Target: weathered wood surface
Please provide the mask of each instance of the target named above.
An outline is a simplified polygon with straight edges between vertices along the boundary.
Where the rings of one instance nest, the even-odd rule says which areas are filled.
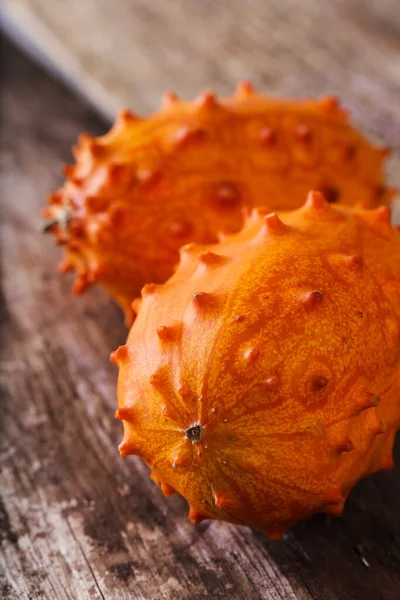
[[[4,29],[59,73],[93,104],[100,113],[111,119],[120,107],[129,107],[136,111],[146,113],[158,107],[163,92],[172,88],[185,98],[193,98],[203,89],[213,87],[221,94],[229,95],[240,78],[250,78],[263,92],[299,97],[337,93],[353,113],[355,122],[372,138],[395,147],[398,151],[389,168],[390,180],[400,187],[400,0],[197,0],[113,0],[1,0],[0,9]],[[400,205],[396,217],[400,222]]]
[[[250,77],[258,85],[275,93],[296,94],[319,94],[329,91],[338,92],[368,118],[364,108],[369,105],[372,116],[377,105],[376,122],[370,124],[372,128],[380,126],[380,133],[386,133],[382,121],[394,114],[399,115],[398,95],[400,91],[399,57],[400,45],[400,14],[398,0],[335,0],[328,2],[317,0],[201,0],[128,0],[112,2],[104,0],[4,0],[1,4],[4,18],[58,69],[89,97],[97,107],[112,116],[121,105],[128,105],[139,110],[147,110],[156,106],[162,93],[172,86],[178,92],[191,97],[205,87],[216,86],[220,93],[230,93],[234,82],[243,77]],[[391,131],[388,122],[386,132],[395,138],[395,131]]]
[[[254,600],[398,600],[400,593],[400,469],[376,475],[359,484],[350,497],[343,518],[333,520],[317,517],[292,529],[283,542],[270,542],[260,533],[219,523],[189,524],[184,500],[175,497],[165,500],[157,487],[148,480],[148,469],[136,458],[120,459],[115,448],[121,436],[121,424],[113,420],[116,372],[108,362],[109,351],[123,341],[126,333],[119,310],[97,289],[78,301],[71,296],[69,280],[54,273],[58,258],[52,240],[39,236],[39,209],[47,192],[60,183],[59,167],[70,159],[70,148],[82,130],[98,133],[107,127],[69,93],[6,44],[3,53],[6,65],[3,75],[1,178],[2,309],[1,318],[1,477],[2,579],[0,597],[6,600],[121,600],[136,599],[196,600],[200,598]],[[364,84],[376,76],[357,112],[358,120],[380,139],[393,144],[400,129],[399,110],[395,103],[397,64],[383,61],[398,48],[395,23],[382,5],[381,11],[387,32],[379,37],[371,17],[352,12],[350,1],[348,11],[361,28],[370,29],[372,38],[379,40],[380,57],[368,67]],[[292,79],[295,68],[306,63],[292,51],[292,71],[283,74],[275,67],[258,81],[278,90],[317,92],[335,89],[334,80],[322,69],[345,73],[345,50],[335,60],[328,40],[299,78]],[[207,46],[205,38],[200,70],[227,88],[241,74],[233,66],[225,78],[225,67]],[[168,86],[165,79],[155,85],[149,76],[141,82],[143,108],[149,107],[160,90]],[[246,55],[252,34],[256,42],[268,34],[265,25],[254,21],[252,32],[239,43]],[[347,89],[348,102],[357,106],[361,95],[349,72],[341,89]],[[187,90],[207,83],[196,79],[193,64],[189,68]],[[263,67],[260,51],[250,63],[261,75]],[[279,22],[284,23],[284,8],[275,8]],[[400,164],[398,152],[392,164],[395,177]],[[290,45],[282,38],[278,56]],[[289,14],[292,35],[299,34]],[[236,21],[238,27],[248,22],[243,8],[243,21]],[[179,27],[179,40],[186,40],[186,33]],[[229,30],[230,12],[223,13]],[[239,3],[232,3],[237,20]],[[399,439],[395,454],[400,465]],[[366,41],[358,52],[368,52]]]

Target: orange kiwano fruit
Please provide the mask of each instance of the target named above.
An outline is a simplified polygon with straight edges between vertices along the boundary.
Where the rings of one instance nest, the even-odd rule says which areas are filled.
[[[287,527],[318,512],[340,515],[348,493],[359,479],[374,471],[392,468],[392,446],[400,421],[400,235],[390,224],[390,209],[383,207],[373,210],[328,205],[321,194],[311,192],[303,208],[283,214],[251,212],[241,233],[225,238],[221,243],[207,246],[190,244],[181,248],[181,259],[175,274],[163,285],[148,284],[143,288],[141,305],[125,346],[119,348],[111,357],[119,366],[117,419],[123,419],[124,437],[120,447],[120,455],[137,454],[151,467],[153,479],[161,485],[166,495],[178,491],[190,504],[189,518],[196,523],[208,517],[260,528],[272,538],[279,538]]]
[[[76,165],[65,167],[67,180],[64,186],[50,197],[50,205],[45,211],[48,229],[55,230],[59,243],[66,244],[66,256],[60,267],[61,271],[75,269],[79,275],[74,287],[77,294],[94,282],[99,282],[123,307],[129,320],[132,301],[146,281],[163,282],[171,275],[179,257],[178,248],[189,241],[212,243],[217,241],[216,232],[237,232],[243,224],[243,207],[268,207],[275,211],[299,208],[310,188],[323,191],[328,201],[346,204],[362,203],[369,208],[390,203],[393,191],[385,186],[382,170],[387,148],[374,148],[348,121],[346,113],[334,98],[300,101],[271,99],[255,93],[249,83],[242,83],[232,98],[218,101],[212,93],[205,93],[194,103],[182,102],[173,94],[166,95],[162,109],[150,117],[141,119],[126,111],[121,112],[114,126],[108,134],[98,138],[83,134],[75,151]]]

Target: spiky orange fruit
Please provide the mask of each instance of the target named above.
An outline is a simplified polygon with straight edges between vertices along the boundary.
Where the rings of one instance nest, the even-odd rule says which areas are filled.
[[[262,215],[253,211],[241,232],[211,246],[191,245],[183,246],[178,270],[165,285],[146,285],[142,291],[142,302],[126,343],[111,356],[119,368],[117,417],[123,420],[124,438],[120,446],[120,455],[137,454],[152,468],[152,475],[167,495],[176,490],[189,501],[191,521],[213,518],[257,527],[276,539],[291,525],[320,511],[338,515],[352,486],[362,477],[377,470],[391,468],[393,439],[400,424],[400,235],[390,224],[389,208],[370,210],[348,207],[331,207],[319,193],[311,193],[305,205],[294,212]]]
[[[79,293],[93,282],[100,282],[122,306],[129,317],[131,302],[146,281],[164,282],[171,274],[178,259],[178,248],[189,241],[204,243],[217,242],[216,231],[236,232],[243,224],[242,207],[267,206],[274,210],[287,210],[299,207],[310,188],[322,190],[329,201],[350,204],[361,202],[370,207],[389,203],[394,191],[384,185],[383,164],[388,149],[373,147],[348,121],[346,113],[332,97],[314,101],[277,100],[258,95],[248,83],[242,83],[232,98],[218,101],[211,92],[206,92],[194,103],[180,102],[174,94],[166,94],[162,110],[143,120],[126,111],[121,112],[114,126],[108,134],[95,139],[85,133],[75,151],[76,165],[66,167],[67,183],[50,198],[50,205],[45,212],[48,219],[47,227],[55,231],[60,243],[66,244],[66,258],[60,266],[61,271],[75,269],[79,275],[74,290]]]

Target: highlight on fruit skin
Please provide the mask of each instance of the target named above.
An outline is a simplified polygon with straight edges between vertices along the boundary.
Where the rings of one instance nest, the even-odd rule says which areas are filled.
[[[253,210],[240,234],[229,236],[216,245],[184,245],[176,272],[165,284],[144,286],[141,304],[125,345],[118,349],[113,360],[119,366],[117,418],[123,420],[124,436],[119,448],[121,455],[137,454],[152,468],[152,476],[167,496],[176,491],[190,502],[189,518],[196,523],[209,518],[257,527],[273,539],[280,538],[288,527],[319,512],[340,515],[349,492],[359,479],[380,469],[391,469],[393,440],[400,425],[400,233],[391,226],[389,208],[367,209],[329,205],[319,193],[311,192],[300,210],[278,214]]]
[[[65,257],[59,268],[62,273],[73,269],[79,274],[73,291],[80,293],[95,282],[101,284],[121,304],[129,321],[131,317],[131,302],[146,281],[163,282],[171,275],[179,257],[178,248],[186,242],[215,243],[219,231],[238,232],[243,223],[243,207],[268,207],[274,210],[290,210],[300,206],[309,189],[320,189],[331,203],[352,204],[359,201],[367,207],[389,204],[394,192],[385,185],[383,167],[389,149],[375,147],[348,122],[347,114],[333,96],[317,100],[286,100],[269,98],[257,93],[248,82],[241,82],[232,98],[218,100],[212,92],[206,92],[193,102],[180,101],[175,94],[166,94],[161,110],[146,118],[140,118],[126,110],[121,112],[110,132],[98,139],[83,133],[74,152],[76,164],[65,167],[66,184],[49,197],[49,206],[45,209],[46,229],[55,233],[58,243],[65,245]]]

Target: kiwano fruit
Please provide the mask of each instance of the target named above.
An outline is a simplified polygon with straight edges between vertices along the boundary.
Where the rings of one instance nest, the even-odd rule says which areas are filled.
[[[321,194],[311,192],[303,208],[279,215],[252,210],[241,232],[210,246],[190,244],[183,247],[177,272],[163,285],[145,284],[140,307],[126,344],[114,352],[111,358],[119,367],[117,419],[123,419],[124,437],[119,447],[121,455],[137,454],[152,468],[152,476],[167,496],[177,490],[190,504],[189,518],[195,522],[210,518],[253,526],[278,539],[289,526],[320,511],[338,516],[351,489],[359,479],[375,471],[393,467],[392,448],[396,431],[400,426],[400,233],[390,225],[390,211],[386,206],[372,210],[328,205]]]
[[[315,101],[274,100],[255,93],[250,84],[242,83],[232,98],[218,101],[212,93],[204,93],[194,103],[182,102],[173,94],[166,95],[162,109],[150,117],[141,119],[126,111],[121,112],[110,132],[98,138],[83,134],[75,151],[76,164],[65,168],[67,180],[64,186],[51,196],[45,215],[48,219],[46,227],[54,231],[60,244],[66,244],[66,257],[59,267],[61,271],[76,270],[78,274],[74,289],[79,294],[91,283],[98,282],[123,306],[129,322],[132,301],[146,281],[163,282],[171,275],[179,257],[178,248],[186,242],[213,243],[217,241],[216,231],[238,232],[243,223],[243,207],[268,207],[272,210],[288,210],[300,207],[309,189],[321,189],[329,202],[349,204],[361,202],[368,208],[390,203],[393,191],[385,186],[382,171],[387,149],[373,147],[348,121],[346,113],[333,96]]]

